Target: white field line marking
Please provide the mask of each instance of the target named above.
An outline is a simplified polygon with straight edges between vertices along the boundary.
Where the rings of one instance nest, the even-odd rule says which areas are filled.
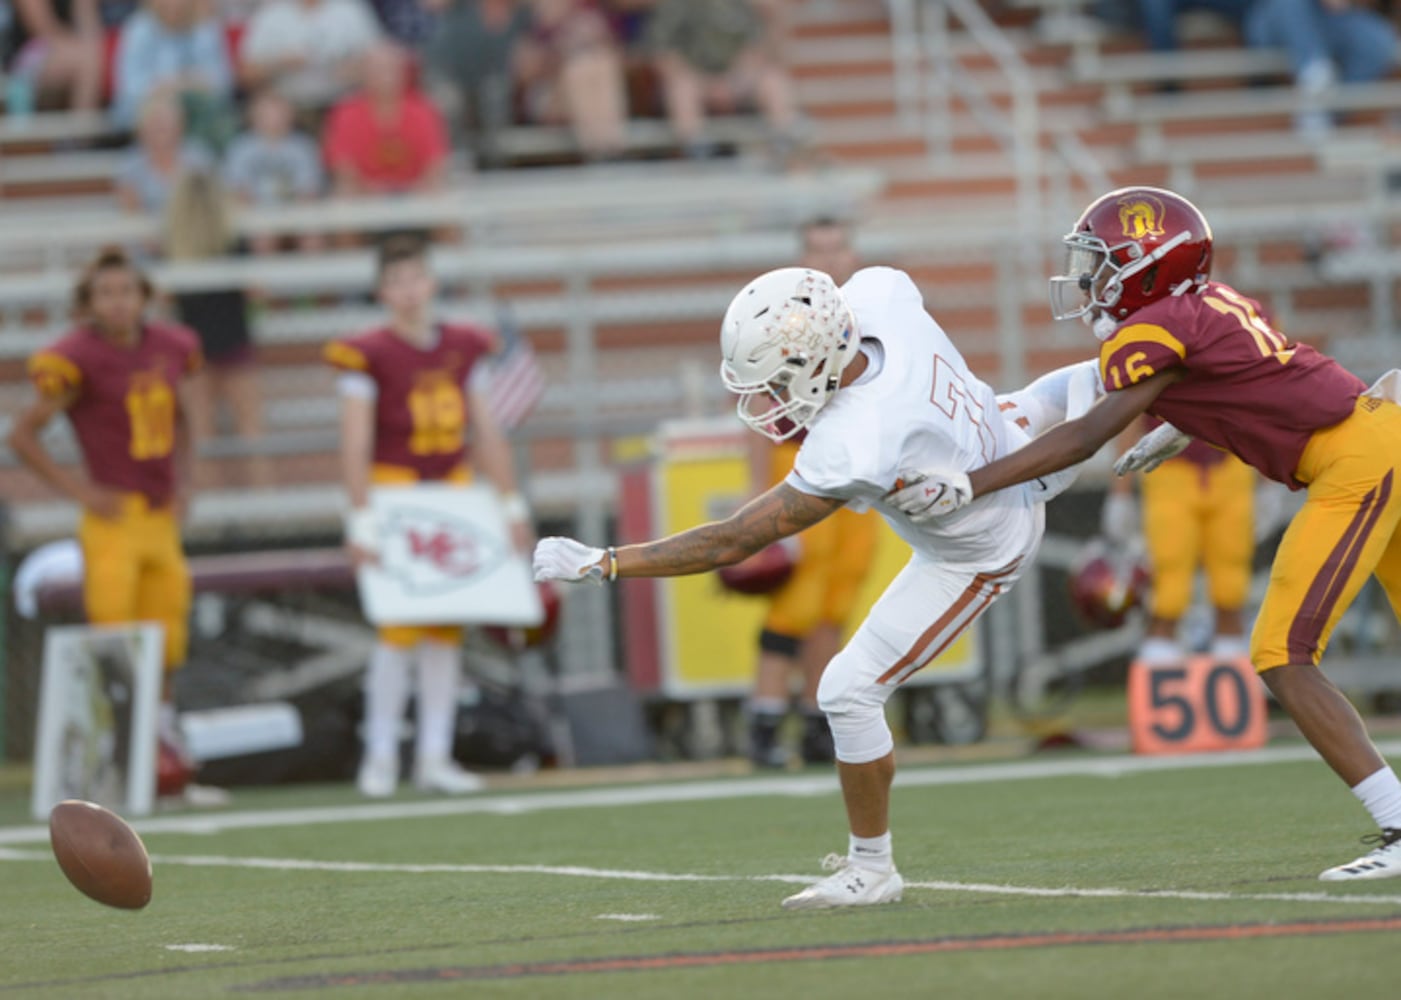
[[[453,816],[473,814],[516,815],[559,809],[631,806],[781,796],[835,795],[839,788],[834,774],[729,779],[501,794],[483,794],[426,801],[179,815],[140,820],[131,824],[140,833],[216,834],[230,830]],[[1113,778],[1142,773],[1272,764],[1318,760],[1314,751],[1305,744],[1241,752],[1204,754],[1175,757],[1144,757],[1129,755],[912,768],[897,774],[896,785],[905,788],[1079,776]],[[48,842],[50,834],[46,825],[0,827],[0,845]],[[1382,754],[1401,755],[1401,740],[1377,743]]]
[[[569,865],[441,864],[390,863],[201,855],[154,855],[151,859],[154,866],[223,867],[260,870],[404,874],[463,874],[550,875],[562,877],[664,883],[712,883],[757,882],[808,885],[818,880],[821,876],[788,874],[742,875],[737,876],[608,869]],[[1182,900],[1189,901],[1338,903],[1401,906],[1401,895],[1349,895],[1320,892],[1273,893],[1236,893],[1187,890],[1134,889],[1115,887],[1083,888],[1071,886],[1047,887],[941,881],[907,881],[904,887],[934,891],[1055,898],[1125,898]],[[50,853],[0,848],[0,861],[52,861]]]
[[[604,913],[606,914],[598,914],[594,919],[615,921],[622,922],[646,922],[661,919],[660,915],[652,914]]]
[[[195,943],[171,944],[164,946],[166,950],[188,953],[226,952],[236,950],[233,946],[217,944]]]

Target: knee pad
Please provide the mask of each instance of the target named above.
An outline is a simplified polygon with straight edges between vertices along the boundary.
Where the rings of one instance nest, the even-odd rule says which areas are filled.
[[[884,705],[893,689],[875,682],[880,670],[876,663],[867,664],[857,650],[849,646],[830,662],[822,677],[817,693],[818,705],[829,720],[837,761],[850,764],[864,764],[878,759],[893,751],[893,737],[885,717]]]

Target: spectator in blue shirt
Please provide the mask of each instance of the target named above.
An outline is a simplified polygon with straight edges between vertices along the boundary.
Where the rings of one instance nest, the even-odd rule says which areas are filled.
[[[147,97],[160,87],[178,93],[185,106],[188,132],[218,147],[227,136],[214,133],[219,129],[227,130],[232,107],[234,76],[224,33],[218,22],[207,14],[201,0],[148,0],[122,29],[116,52],[113,114],[120,125],[131,127]]]

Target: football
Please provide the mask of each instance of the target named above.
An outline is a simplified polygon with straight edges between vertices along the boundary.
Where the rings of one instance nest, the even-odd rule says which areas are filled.
[[[79,800],[66,800],[53,807],[49,821],[52,849],[60,868],[71,883],[84,894],[105,905],[125,909],[139,909],[147,905],[152,895],[152,875],[150,861],[143,843],[134,830],[117,815],[97,804]]]

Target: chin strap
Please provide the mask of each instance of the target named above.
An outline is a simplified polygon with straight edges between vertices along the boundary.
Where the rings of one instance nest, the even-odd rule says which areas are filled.
[[[1118,321],[1106,313],[1101,313],[1091,322],[1091,328],[1097,340],[1103,342],[1109,339],[1116,331],[1119,325]]]

